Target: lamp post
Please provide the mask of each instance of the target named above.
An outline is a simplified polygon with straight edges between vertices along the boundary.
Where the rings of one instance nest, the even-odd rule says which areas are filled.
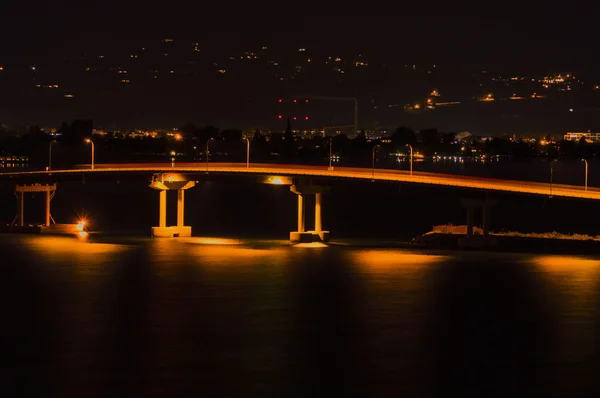
[[[49,154],[48,169],[50,172],[52,165],[52,144],[56,142],[56,140],[52,140],[49,145]]]
[[[212,137],[207,140],[206,149],[206,173],[208,173],[209,153],[209,145],[212,140],[214,140],[214,138]]]
[[[377,150],[380,145],[378,144],[373,147],[372,156],[372,181],[374,181],[375,161],[375,155]]]
[[[249,139],[245,136],[244,135],[243,139],[246,140],[247,146],[247,151],[246,167],[249,168],[250,160],[250,143]]]
[[[332,149],[333,137],[330,137],[329,150],[330,148],[329,155],[329,165],[328,170],[331,171],[333,170],[332,161]]]
[[[410,144],[406,144],[406,146],[408,146],[410,150],[410,174],[412,177],[413,173],[413,148]]]
[[[95,147],[94,143],[90,138],[86,138],[85,141],[87,143],[91,144],[91,170],[94,170],[94,163],[95,151]]]
[[[552,196],[553,190],[553,169],[554,163],[558,161],[558,159],[553,159],[551,163],[550,172],[550,196]]]
[[[583,162],[585,162],[585,191],[589,190],[588,189],[588,161],[586,159],[582,159]]]

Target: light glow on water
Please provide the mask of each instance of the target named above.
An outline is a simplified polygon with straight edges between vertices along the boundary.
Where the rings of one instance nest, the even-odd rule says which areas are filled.
[[[381,250],[362,250],[353,252],[351,255],[357,264],[371,269],[384,271],[395,268],[419,267],[443,261],[447,258],[446,256],[425,254],[396,250],[383,249]]]
[[[420,265],[427,264],[444,260],[446,256],[422,254],[420,253],[405,252],[400,250],[361,250],[354,253],[356,259],[363,263],[377,265],[404,265],[408,264],[413,265]]]
[[[568,287],[574,285],[588,289],[594,288],[600,276],[600,260],[591,258],[568,256],[537,256],[532,258],[531,262],[539,268],[542,273],[547,275],[553,280],[566,285]],[[576,290],[581,293],[585,290]]]
[[[532,259],[533,263],[549,271],[582,271],[591,269],[596,271],[600,266],[600,260],[573,256],[537,256]]]
[[[79,239],[71,237],[56,237],[52,236],[44,237],[36,236],[23,239],[22,243],[29,246],[35,250],[50,255],[75,254],[79,255],[86,254],[98,255],[119,253],[128,247],[124,245],[106,243],[94,243],[84,239]]]
[[[329,247],[329,246],[321,242],[313,242],[311,243],[303,243],[295,244],[294,247],[303,248],[324,248]]]
[[[196,238],[191,238],[183,240],[182,241],[187,243],[205,245],[239,245],[243,244],[243,241],[234,239],[221,238],[215,237],[200,237]]]

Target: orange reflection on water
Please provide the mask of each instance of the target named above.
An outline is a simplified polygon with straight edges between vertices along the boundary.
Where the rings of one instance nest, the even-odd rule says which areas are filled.
[[[32,237],[23,242],[36,250],[48,255],[59,254],[112,254],[117,253],[125,249],[126,246],[114,244],[102,243],[93,243],[87,240],[78,239],[73,237],[47,237],[35,236],[37,237]]]
[[[533,263],[551,271],[568,271],[592,269],[600,266],[600,260],[570,256],[539,256],[532,259]]]
[[[597,281],[600,273],[600,260],[582,257],[566,256],[537,256],[532,258],[531,262],[537,266],[547,274],[551,274],[578,284],[589,284]]]
[[[198,246],[193,248],[193,253],[198,256],[205,257],[215,257],[222,258],[226,260],[233,258],[239,259],[242,258],[271,257],[281,256],[285,254],[285,250],[282,248],[272,248],[268,249],[233,246],[208,245],[204,246]]]
[[[320,242],[313,242],[311,243],[301,243],[293,245],[294,247],[301,248],[325,248],[330,246]]]
[[[188,243],[207,245],[239,245],[243,243],[242,241],[234,239],[221,238],[209,237],[199,237],[197,238],[189,238],[181,241]]]
[[[356,251],[351,254],[357,264],[368,268],[374,271],[388,271],[396,269],[418,268],[427,265],[439,262],[444,260],[447,256],[435,255],[431,255],[404,251],[402,250],[393,250],[385,249],[379,250],[375,249],[373,250],[364,250]]]

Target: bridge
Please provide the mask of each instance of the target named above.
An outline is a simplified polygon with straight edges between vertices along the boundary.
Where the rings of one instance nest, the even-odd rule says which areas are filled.
[[[371,168],[337,167],[330,169],[324,166],[276,164],[219,163],[183,162],[179,163],[139,163],[117,164],[95,164],[93,169],[89,167],[63,170],[41,171],[15,171],[0,173],[0,178],[56,176],[74,174],[146,173],[155,175],[150,187],[160,191],[159,225],[153,229],[153,236],[191,236],[191,227],[184,226],[184,192],[195,184],[190,175],[202,173],[252,175],[264,178],[264,182],[279,185],[290,185],[290,190],[298,196],[298,231],[290,232],[290,240],[295,241],[305,241],[315,238],[326,241],[330,233],[321,229],[321,195],[328,190],[325,184],[315,184],[312,180],[341,179],[367,180],[375,182],[395,182],[411,184],[424,184],[460,188],[490,192],[509,192],[521,194],[600,200],[600,189],[569,185],[455,175]],[[178,209],[177,226],[166,227],[166,190],[178,190]],[[315,195],[315,227],[313,231],[306,231],[304,216],[304,196]],[[465,205],[471,215],[473,207],[484,207],[484,216],[488,214],[491,203],[486,201],[480,202],[469,201]],[[484,217],[484,236],[487,235],[486,221],[489,217]],[[472,232],[471,217],[468,217],[468,231]]]

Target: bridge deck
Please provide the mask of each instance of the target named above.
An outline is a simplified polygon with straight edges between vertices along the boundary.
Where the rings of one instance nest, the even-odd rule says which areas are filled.
[[[0,173],[0,177],[17,176],[53,175],[83,173],[89,174],[96,173],[119,173],[140,172],[157,173],[180,172],[202,172],[234,174],[274,175],[300,177],[314,177],[384,181],[390,181],[419,184],[424,184],[491,191],[499,191],[538,195],[600,200],[600,189],[590,188],[586,191],[583,186],[576,186],[512,180],[494,179],[468,176],[418,172],[414,172],[412,176],[406,171],[382,169],[375,169],[374,175],[371,168],[338,167],[330,171],[326,167],[318,166],[264,164],[252,164],[247,169],[245,163],[209,163],[207,167],[206,163],[177,163],[174,168],[168,163],[137,163],[135,164],[96,164],[94,170],[88,169],[78,169],[43,171],[28,171]]]

